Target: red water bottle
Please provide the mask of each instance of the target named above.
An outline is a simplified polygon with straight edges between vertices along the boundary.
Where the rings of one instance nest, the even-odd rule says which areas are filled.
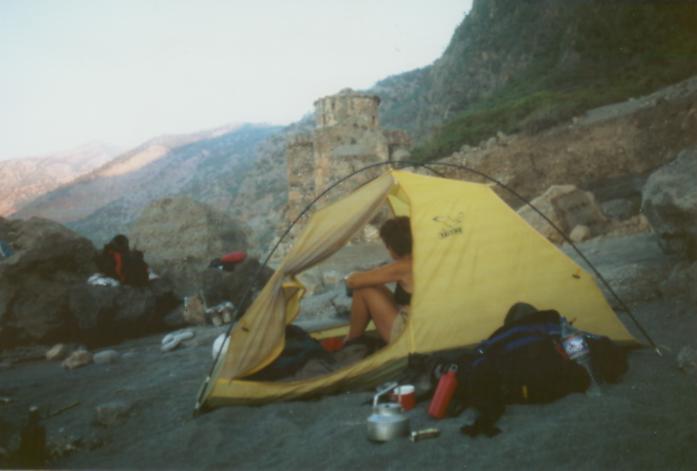
[[[431,417],[438,419],[445,417],[448,407],[453,396],[458,383],[456,375],[457,371],[457,365],[451,364],[447,372],[440,377],[436,390],[429,406],[428,412]]]

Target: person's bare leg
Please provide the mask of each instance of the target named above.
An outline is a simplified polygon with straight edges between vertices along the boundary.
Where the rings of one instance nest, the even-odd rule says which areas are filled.
[[[364,298],[364,289],[353,289],[350,319],[349,332],[343,342],[359,337],[365,330],[370,320],[370,315],[368,310],[368,306]]]
[[[389,290],[385,287],[370,287],[366,288],[354,289],[351,312],[350,329],[345,341],[359,337],[365,330],[370,320],[372,319],[380,336],[386,341],[389,341],[389,337],[393,322],[398,314],[398,309]]]

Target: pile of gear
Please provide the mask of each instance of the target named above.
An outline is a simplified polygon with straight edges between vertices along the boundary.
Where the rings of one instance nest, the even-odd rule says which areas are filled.
[[[403,379],[417,385],[414,395],[414,402],[429,400],[428,414],[434,419],[456,417],[469,407],[475,408],[477,415],[473,422],[459,428],[463,434],[473,437],[481,434],[492,437],[502,432],[495,424],[503,414],[507,404],[539,404],[550,403],[572,393],[583,393],[594,396],[602,394],[602,385],[616,383],[628,369],[626,350],[605,337],[575,329],[573,323],[554,310],[538,310],[526,303],[517,303],[508,311],[503,325],[473,349],[462,349],[431,355],[422,355],[410,359],[410,369]],[[383,442],[379,437],[387,436],[391,439],[408,433],[408,426],[400,426],[400,433],[375,432],[376,425],[384,422],[397,423],[395,410],[387,410],[379,404],[378,398],[387,392],[379,387],[369,424],[369,438]],[[389,389],[397,388],[399,383],[388,384]],[[419,432],[412,432],[412,439],[420,437]],[[421,381],[424,374],[429,376],[429,381]],[[402,413],[400,421],[409,420]]]

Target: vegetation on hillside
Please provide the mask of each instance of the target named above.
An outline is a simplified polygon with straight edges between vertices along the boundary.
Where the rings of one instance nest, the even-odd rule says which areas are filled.
[[[464,145],[475,145],[497,133],[536,132],[559,123],[592,108],[642,95],[697,74],[697,2],[676,0],[668,2],[622,1],[601,3],[591,2],[569,3],[564,15],[569,20],[564,27],[551,30],[542,46],[538,44],[524,71],[517,74],[488,96],[473,101],[455,104],[456,114],[437,128],[413,150],[413,159],[428,161],[448,155]],[[514,47],[515,37],[499,37],[503,47]],[[527,44],[520,31],[510,30],[510,36],[520,35],[517,48]],[[527,14],[536,12],[528,4]]]

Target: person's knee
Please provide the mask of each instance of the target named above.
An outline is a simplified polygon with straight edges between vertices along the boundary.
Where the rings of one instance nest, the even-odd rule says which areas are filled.
[[[355,299],[359,298],[362,299],[369,293],[372,288],[370,287],[364,287],[360,288],[354,288],[352,291],[352,298]]]

